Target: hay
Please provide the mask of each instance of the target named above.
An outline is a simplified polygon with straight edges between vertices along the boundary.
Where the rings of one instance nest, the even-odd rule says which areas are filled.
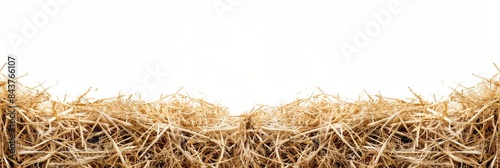
[[[9,118],[6,114],[7,101],[6,78],[1,80],[1,116],[0,120],[2,139],[0,146],[0,167],[500,167],[500,136],[498,127],[500,122],[500,80],[496,75],[473,87],[456,89],[447,100],[427,101],[417,95],[410,101],[373,96],[366,100],[346,101],[336,96],[323,93],[276,107],[262,106],[240,116],[231,116],[223,107],[176,93],[151,102],[138,101],[123,95],[105,99],[92,99],[83,95],[73,101],[53,100],[48,92],[40,87],[30,88],[18,84],[17,103],[20,111],[17,115],[17,154],[12,161],[8,159],[7,128]]]

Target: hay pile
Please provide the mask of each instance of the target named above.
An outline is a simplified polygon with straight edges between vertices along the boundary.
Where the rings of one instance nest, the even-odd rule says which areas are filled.
[[[500,118],[500,79],[496,75],[473,87],[457,89],[447,100],[428,102],[417,96],[411,101],[372,96],[368,99],[351,102],[343,100],[335,96],[323,93],[276,107],[262,106],[240,116],[230,116],[224,107],[179,94],[166,95],[153,102],[133,101],[130,96],[121,96],[105,99],[92,99],[83,95],[74,101],[52,100],[50,94],[39,87],[31,88],[18,85],[17,104],[19,108],[17,128],[17,154],[12,161],[8,159],[7,136],[6,126],[9,119],[5,114],[7,95],[5,79],[0,81],[1,111],[1,119],[0,167],[270,167],[500,167]]]

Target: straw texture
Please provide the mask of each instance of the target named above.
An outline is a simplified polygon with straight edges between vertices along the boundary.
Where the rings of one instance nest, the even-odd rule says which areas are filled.
[[[16,103],[18,107],[16,131],[17,153],[13,160],[8,160],[8,130],[9,118],[6,113],[8,102],[5,76],[0,82],[1,110],[0,124],[1,128],[0,167],[492,167],[500,167],[500,118],[500,79],[496,75],[473,87],[459,87],[445,100],[427,101],[415,94],[414,100],[391,99],[375,95],[366,100],[350,101],[322,92],[313,96],[276,107],[260,106],[241,116],[231,116],[224,107],[177,93],[164,96],[155,101],[147,102],[134,100],[129,96],[120,95],[114,98],[94,99],[84,95],[74,100],[53,100],[48,92],[40,87],[31,88],[18,84]]]

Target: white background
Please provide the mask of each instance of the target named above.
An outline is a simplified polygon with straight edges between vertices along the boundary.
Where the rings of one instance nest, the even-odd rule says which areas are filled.
[[[228,107],[231,113],[236,114],[244,112],[259,104],[276,105],[291,101],[295,98],[307,97],[318,87],[328,93],[355,100],[366,90],[369,94],[381,94],[390,97],[405,98],[413,96],[407,87],[424,96],[446,96],[452,91],[448,88],[459,83],[470,86],[479,81],[472,73],[487,77],[497,73],[492,63],[500,64],[500,5],[494,1],[477,0],[473,1],[457,0],[388,1],[334,0],[230,0],[177,0],[173,1],[91,0],[80,1],[30,0],[0,0],[0,54],[6,59],[7,54],[17,54],[19,73],[28,75],[20,80],[29,87],[44,82],[45,87],[52,86],[49,92],[56,96],[67,94],[74,96],[85,92],[89,87],[100,88],[89,96],[100,98],[115,96],[120,92],[128,94],[139,93],[137,88],[143,88],[142,98],[154,101],[161,93],[170,94],[183,87],[185,93]],[[369,37],[370,42],[348,60],[341,50],[341,43],[353,45],[357,27],[364,31],[366,25],[377,23],[371,12],[388,11],[388,4],[399,2],[400,12],[391,14],[391,19],[386,26],[381,26],[380,33]],[[36,32],[28,36],[22,34],[26,26],[35,23]],[[56,12],[47,12],[40,3],[55,2],[50,9]],[[163,72],[159,78],[152,78],[150,70]],[[26,39],[17,45],[12,42],[13,36]]]

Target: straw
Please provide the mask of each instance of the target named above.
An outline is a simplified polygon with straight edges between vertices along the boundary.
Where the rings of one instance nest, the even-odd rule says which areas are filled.
[[[410,89],[415,97],[408,99],[387,98],[380,95],[369,95],[367,100],[348,101],[318,89],[318,94],[278,106],[259,106],[244,114],[232,117],[225,107],[187,96],[179,91],[169,95],[164,95],[157,100],[148,102],[133,99],[127,95],[119,95],[112,98],[94,99],[86,96],[90,89],[75,100],[56,100],[41,86],[29,87],[17,84],[16,103],[18,107],[16,135],[17,153],[13,159],[9,159],[7,126],[10,122],[6,112],[8,101],[5,76],[0,81],[1,119],[0,167],[500,167],[500,136],[499,131],[500,117],[500,69],[495,66],[499,73],[491,78],[481,78],[483,82],[471,87],[457,86],[447,99],[428,101]]]

